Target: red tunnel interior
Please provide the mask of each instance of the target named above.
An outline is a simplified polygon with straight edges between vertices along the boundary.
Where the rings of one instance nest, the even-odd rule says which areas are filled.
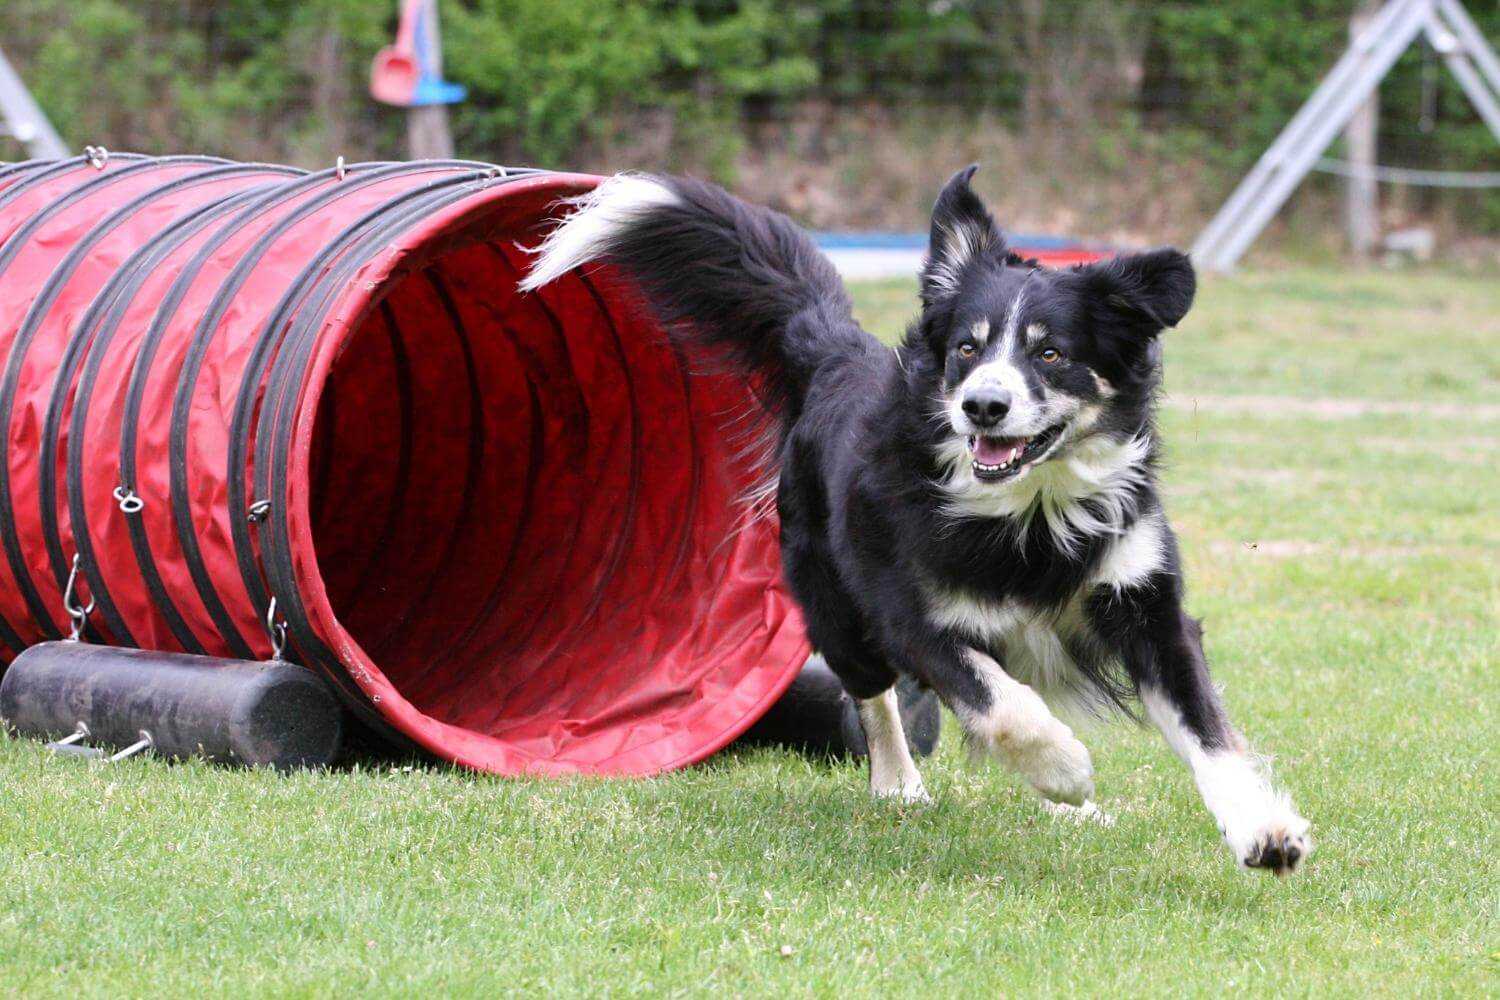
[[[478,227],[477,236],[396,279],[341,347],[317,403],[307,494],[319,572],[337,622],[408,705],[381,708],[422,718],[401,720],[493,770],[651,772],[705,757],[754,721],[790,681],[806,652],[801,629],[781,588],[773,523],[749,519],[743,497],[756,470],[742,458],[761,411],[743,379],[708,373],[672,348],[622,283],[605,274],[572,275],[537,294],[514,290],[529,258],[514,242],[538,233]]]

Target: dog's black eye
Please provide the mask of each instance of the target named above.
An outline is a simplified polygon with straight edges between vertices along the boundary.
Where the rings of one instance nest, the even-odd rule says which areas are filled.
[[[1046,348],[1040,352],[1039,357],[1045,362],[1051,364],[1060,361],[1062,356],[1056,349],[1050,348]]]
[[[972,358],[976,353],[976,347],[971,343],[966,342],[959,345],[957,352],[960,357],[966,359]]]

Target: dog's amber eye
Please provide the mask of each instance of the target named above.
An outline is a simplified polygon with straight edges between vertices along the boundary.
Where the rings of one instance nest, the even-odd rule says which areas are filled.
[[[970,343],[963,343],[958,348],[958,353],[961,358],[968,359],[976,355],[976,349],[974,345]]]
[[[1058,362],[1061,358],[1061,354],[1056,350],[1051,348],[1047,348],[1040,352],[1039,357],[1045,362],[1050,364]]]

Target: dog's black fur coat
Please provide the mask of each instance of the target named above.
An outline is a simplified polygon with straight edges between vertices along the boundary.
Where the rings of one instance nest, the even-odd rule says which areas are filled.
[[[922,312],[894,351],[859,328],[836,270],[799,228],[778,213],[744,204],[716,187],[679,178],[648,178],[671,194],[600,230],[587,256],[625,271],[678,342],[725,352],[762,376],[779,429],[779,511],[785,571],[815,644],[855,698],[872,699],[905,673],[932,687],[964,720],[983,716],[994,696],[967,653],[979,648],[1005,667],[1005,648],[995,637],[941,622],[933,594],[958,594],[973,607],[1022,609],[1046,617],[1071,608],[1084,622],[1063,638],[1080,687],[1095,703],[1123,706],[1145,687],[1168,700],[1201,749],[1211,753],[1238,745],[1203,662],[1200,627],[1183,611],[1181,561],[1156,492],[1154,404],[1160,376],[1159,334],[1186,315],[1195,293],[1195,276],[1186,256],[1166,248],[1066,270],[1041,269],[1013,254],[970,185],[973,167],[950,179],[934,207],[928,262],[921,276]],[[986,475],[1006,475],[974,460],[973,481],[954,455],[964,440],[950,409],[975,367],[1000,359],[1032,398],[1071,408],[1062,422],[1034,435],[1058,434],[1035,464],[1058,461],[1087,442],[1110,448],[1134,444],[1130,469],[1103,494],[1077,496],[1073,531],[1034,510],[985,512]],[[1115,586],[1094,581],[1119,539],[1148,516],[1161,526],[1144,571]],[[1280,868],[1296,864],[1272,846],[1257,863]],[[1017,457],[1016,480],[1038,471]],[[998,333],[976,341],[977,323]]]
[[[1155,335],[1185,315],[1195,291],[1191,266],[1175,251],[1158,251],[1062,272],[1033,273],[1034,265],[1007,251],[996,230],[987,253],[968,261],[957,293],[945,295],[930,273],[924,276],[922,314],[895,353],[858,327],[838,274],[802,231],[781,215],[740,202],[712,185],[665,178],[681,205],[657,209],[614,236],[598,257],[629,272],[669,330],[733,350],[745,364],[766,373],[782,428],[778,501],[786,575],[807,619],[811,638],[857,698],[888,689],[898,671],[916,675],[949,700],[984,708],[986,693],[957,655],[961,637],[943,634],[928,623],[914,570],[985,599],[1056,608],[1078,591],[1115,536],[1088,535],[1070,552],[1040,520],[948,516],[936,444],[950,429],[933,418],[932,398],[955,363],[947,344],[960,315],[1000,314],[1030,278],[1032,307],[1074,357],[1081,357],[1117,390],[1099,432],[1154,437],[1152,409],[1159,371]],[[1196,629],[1173,610],[1182,592],[1175,546],[1161,572],[1131,595],[1100,595],[1089,603],[1107,649],[1073,649],[1078,665],[1109,698],[1120,701],[1167,647],[1188,655]],[[940,259],[944,233],[956,225],[994,226],[969,184],[970,169],[949,182],[933,211],[934,260]],[[1185,713],[1216,746],[1228,736],[1215,704],[1197,704],[1193,683],[1171,683],[1183,693]],[[1135,488],[1119,531],[1158,505],[1150,478]],[[1091,376],[1075,368],[1070,391],[1092,401],[1099,397]],[[1184,667],[1202,664],[1195,647]],[[1144,636],[1129,628],[1131,622],[1151,628]]]

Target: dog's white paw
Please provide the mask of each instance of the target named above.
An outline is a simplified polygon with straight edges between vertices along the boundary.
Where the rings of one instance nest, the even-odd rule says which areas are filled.
[[[1313,850],[1309,822],[1287,807],[1259,824],[1243,826],[1239,829],[1224,829],[1225,839],[1241,867],[1248,869],[1264,869],[1280,876],[1291,873]]]
[[[1046,799],[1080,808],[1094,793],[1092,761],[1087,748],[1064,726],[1059,724],[1054,732],[1045,738],[1018,744],[1011,741],[1001,740],[997,749],[1006,762],[1021,774]]]
[[[1044,800],[1041,804],[1044,810],[1054,817],[1078,823],[1092,823],[1107,827],[1113,826],[1115,822],[1114,817],[1100,808],[1093,800],[1087,800],[1080,806],[1075,806],[1064,803]]]
[[[872,781],[870,794],[877,799],[895,801],[905,805],[929,805],[933,801],[919,776],[913,776],[907,779],[878,784]]]

